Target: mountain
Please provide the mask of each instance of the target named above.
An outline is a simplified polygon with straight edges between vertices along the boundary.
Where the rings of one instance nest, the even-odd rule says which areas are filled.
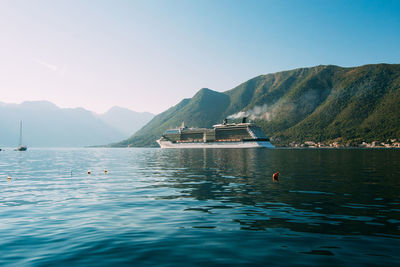
[[[124,108],[115,106],[103,114],[99,115],[100,118],[110,126],[116,129],[127,137],[138,130],[151,120],[154,116],[154,114],[147,112],[137,112]]]
[[[182,100],[179,104],[156,116],[145,126],[129,138],[114,146],[156,146],[156,141],[166,129],[180,125],[183,120],[188,127],[209,127],[227,117],[232,119],[247,116],[261,126],[267,135],[271,136],[274,143],[280,145],[285,145],[292,141],[302,142],[307,141],[339,141],[354,142],[378,140],[383,140],[400,137],[400,79],[400,64],[377,64],[346,68],[330,65],[324,65],[308,68],[302,68],[258,76],[226,92],[216,92],[209,89],[202,89],[191,98]]]
[[[99,145],[118,141],[129,136],[121,131],[117,128],[109,125],[119,125],[110,119],[106,122],[98,115],[82,108],[60,108],[50,102],[44,101],[34,101],[30,102],[24,102],[21,104],[12,104],[0,103],[0,146],[8,146],[13,147],[17,146],[19,137],[19,121],[23,120],[23,143],[31,147],[63,147],[86,146]]]

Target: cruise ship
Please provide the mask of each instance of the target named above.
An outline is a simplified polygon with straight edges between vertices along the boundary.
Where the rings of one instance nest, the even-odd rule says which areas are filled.
[[[161,148],[274,148],[269,139],[265,134],[260,127],[251,122],[246,122],[246,118],[243,118],[241,123],[228,123],[227,119],[224,119],[223,123],[214,125],[212,129],[206,128],[189,128],[185,127],[183,122],[180,128],[166,130],[166,131],[157,142]]]

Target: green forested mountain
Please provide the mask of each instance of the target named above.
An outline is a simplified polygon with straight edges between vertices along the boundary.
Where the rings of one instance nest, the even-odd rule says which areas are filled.
[[[331,65],[297,69],[293,70],[258,76],[228,91],[222,93],[202,88],[192,99],[185,99],[175,106],[156,116],[145,126],[128,139],[114,145],[117,146],[156,146],[156,141],[166,129],[179,126],[183,120],[188,127],[209,127],[227,117],[236,118],[246,115],[255,121],[272,139],[277,144],[286,144],[292,141],[303,142],[307,140],[312,141],[327,141],[336,140],[357,142],[362,141],[383,140],[400,137],[400,64],[379,64],[349,68],[345,68]]]

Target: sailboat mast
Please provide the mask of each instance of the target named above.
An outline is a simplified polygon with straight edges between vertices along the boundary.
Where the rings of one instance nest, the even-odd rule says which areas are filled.
[[[19,146],[23,145],[22,144],[22,119],[20,122],[20,133]]]

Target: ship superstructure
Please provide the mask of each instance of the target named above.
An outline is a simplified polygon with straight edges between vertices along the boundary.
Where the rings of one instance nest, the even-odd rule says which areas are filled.
[[[272,148],[274,147],[270,142],[269,138],[265,135],[261,128],[250,122],[246,122],[246,118],[243,118],[242,123],[228,123],[227,119],[224,120],[222,124],[213,125],[213,128],[188,128],[183,125],[179,128],[167,130],[157,142],[161,148],[242,148],[263,147]]]

